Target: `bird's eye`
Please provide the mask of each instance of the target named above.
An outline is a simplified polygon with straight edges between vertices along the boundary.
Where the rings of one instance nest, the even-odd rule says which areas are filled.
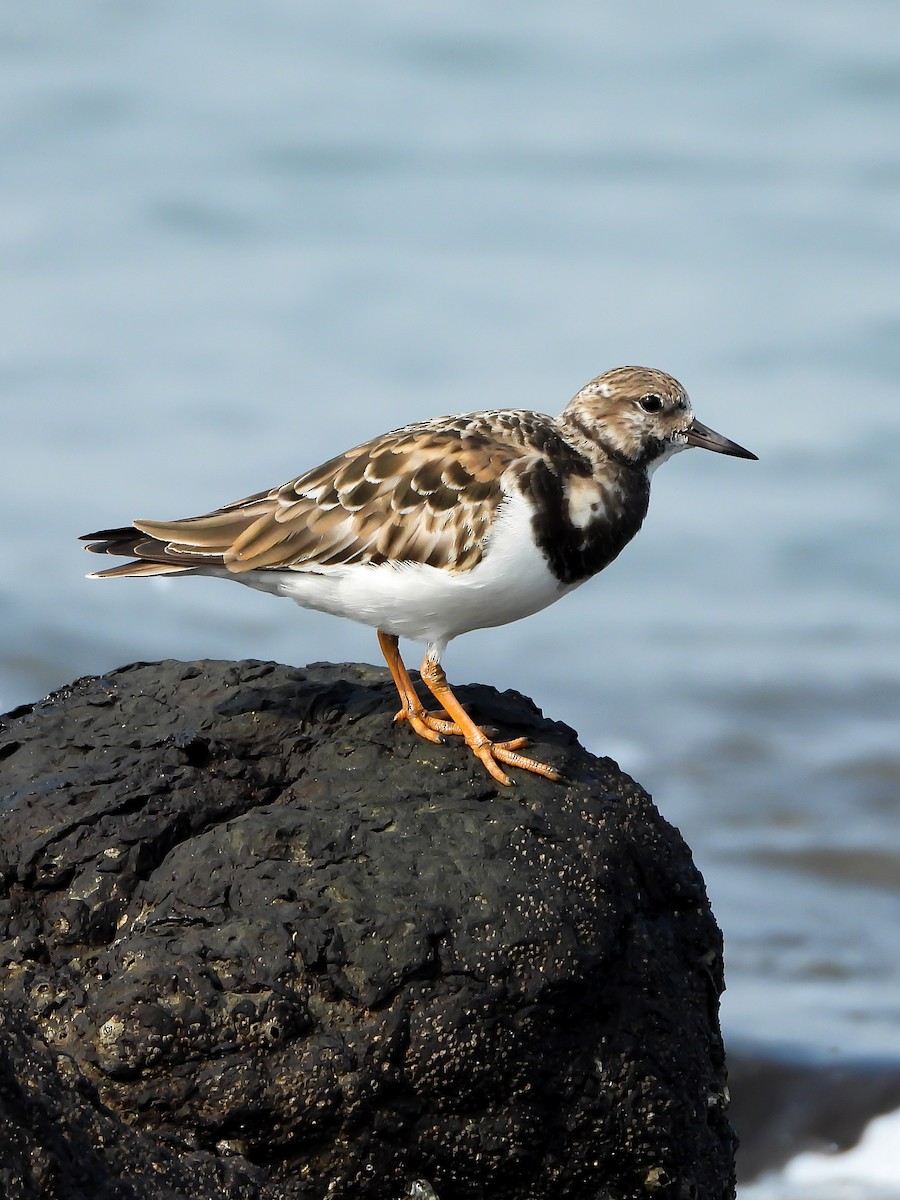
[[[660,412],[663,406],[663,402],[660,396],[653,394],[649,394],[640,398],[639,403],[642,409],[646,412],[651,414]]]

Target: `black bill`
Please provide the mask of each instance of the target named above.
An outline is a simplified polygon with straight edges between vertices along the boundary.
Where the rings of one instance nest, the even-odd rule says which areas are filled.
[[[758,460],[758,456],[712,430],[694,418],[687,432],[687,441],[688,445],[707,449],[718,453],[751,460]]]

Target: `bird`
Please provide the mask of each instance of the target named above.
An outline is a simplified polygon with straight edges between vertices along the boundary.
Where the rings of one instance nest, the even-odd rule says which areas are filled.
[[[753,461],[757,456],[697,420],[685,388],[671,375],[653,368],[624,366],[602,373],[580,389],[557,417],[523,408],[494,409],[421,420],[372,438],[285,483],[195,517],[167,521],[135,520],[132,525],[82,535],[89,552],[131,559],[88,577],[199,575],[230,579],[314,609],[373,626],[401,703],[395,718],[430,743],[460,736],[497,784],[511,786],[508,767],[559,781],[564,778],[556,768],[521,754],[527,737],[496,739],[496,731],[476,723],[449,686],[441,661],[449,641],[475,629],[496,627],[532,615],[567,595],[607,567],[639,531],[648,509],[651,475],[661,463],[690,446]],[[440,707],[429,711],[420,699],[398,649],[401,636],[425,645],[420,677]]]

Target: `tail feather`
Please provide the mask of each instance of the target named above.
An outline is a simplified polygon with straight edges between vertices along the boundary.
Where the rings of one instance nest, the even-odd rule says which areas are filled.
[[[222,555],[248,527],[252,526],[260,515],[267,511],[266,506],[246,504],[239,509],[222,510],[203,516],[166,522],[147,520],[134,521],[135,527],[158,541],[195,550],[205,549]]]
[[[108,569],[89,573],[87,578],[106,578],[132,576],[188,575],[197,573],[197,568],[185,568],[172,564],[166,564],[141,560],[130,561]]]
[[[110,552],[105,548],[107,544],[120,543],[136,536],[138,532],[133,526],[102,530],[80,536],[79,540],[96,544],[85,548],[96,553]]]
[[[133,525],[96,531],[82,536],[86,550],[92,553],[129,558],[133,560],[102,571],[93,572],[91,577],[107,577],[194,574],[213,568],[235,570],[246,569],[232,566],[230,550],[241,535],[271,509],[272,503],[267,493],[259,493],[203,516],[170,521],[136,520]]]
[[[90,577],[99,578],[158,575],[182,575],[196,573],[204,567],[222,566],[222,556],[196,547],[180,546],[149,536],[136,526],[97,531],[80,537],[86,544],[85,549],[91,553],[132,558],[136,561],[123,563],[103,571],[92,572]]]

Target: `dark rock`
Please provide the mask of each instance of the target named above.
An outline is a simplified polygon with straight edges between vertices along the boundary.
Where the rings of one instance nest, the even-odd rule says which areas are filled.
[[[14,1119],[0,1133],[0,1175],[10,1196],[399,1197],[433,1187],[442,1200],[475,1197],[731,1197],[734,1140],[727,1119],[717,1004],[722,984],[720,936],[688,849],[641,789],[608,759],[595,759],[521,697],[481,687],[459,689],[477,716],[505,732],[530,734],[538,757],[566,769],[566,786],[517,773],[515,789],[499,789],[462,745],[431,746],[389,720],[397,701],[386,673],[369,667],[167,662],[136,665],[77,683],[0,722],[0,993],[17,1017],[0,1100]],[[28,1176],[29,1155],[37,1155],[52,1189]],[[43,1122],[15,1116],[29,1103],[47,1116]]]
[[[187,1139],[137,1131],[101,1104],[95,1090],[72,1057],[49,1050],[32,1023],[6,1001],[0,999],[0,1196],[7,1200],[38,1196],[44,1200],[121,1200],[140,1197],[157,1200],[218,1195],[249,1200],[282,1200],[287,1193],[266,1183],[266,1173],[243,1160],[191,1148]]]

